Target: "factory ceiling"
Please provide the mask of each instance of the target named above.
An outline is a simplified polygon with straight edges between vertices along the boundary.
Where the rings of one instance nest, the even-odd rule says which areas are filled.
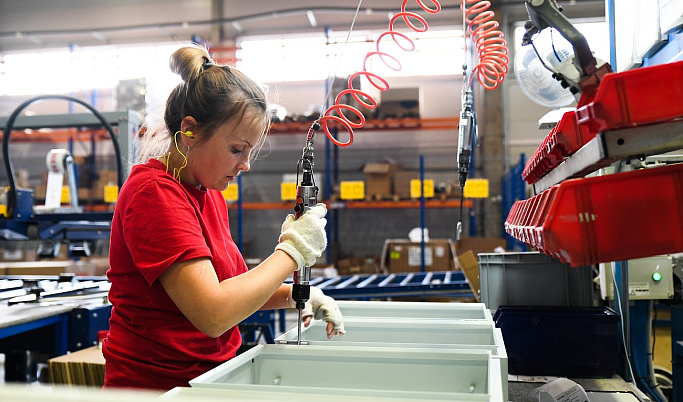
[[[212,0],[0,0],[0,56],[4,53],[51,48],[176,41],[181,43],[199,38],[214,46],[228,42],[239,36],[323,31],[327,29],[344,34],[348,31],[359,3],[355,0],[338,0],[334,1],[306,0],[274,1]],[[361,3],[354,29],[387,28],[389,15],[400,11],[401,0],[366,0]],[[441,1],[442,11],[434,16],[421,11],[431,27],[460,27],[463,22],[458,0]],[[573,0],[558,2],[564,7],[566,15],[571,18],[604,16],[604,0]],[[497,15],[502,15],[510,23],[527,19],[523,0],[493,0]],[[408,10],[417,11],[418,2],[410,0],[407,6]]]

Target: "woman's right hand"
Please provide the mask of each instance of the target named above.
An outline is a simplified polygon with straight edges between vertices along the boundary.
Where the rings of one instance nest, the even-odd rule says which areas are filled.
[[[283,224],[279,240],[280,243],[275,248],[286,252],[297,264],[297,270],[305,266],[310,266],[314,265],[316,258],[321,256],[327,245],[327,240],[325,230],[326,221],[325,217],[327,212],[325,204],[319,203],[311,208],[303,215],[297,219],[292,214],[288,215]]]

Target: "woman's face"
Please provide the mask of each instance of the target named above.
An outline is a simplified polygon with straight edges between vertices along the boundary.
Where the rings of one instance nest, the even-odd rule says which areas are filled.
[[[254,148],[258,143],[263,131],[263,114],[248,106],[242,118],[218,127],[212,137],[205,141],[199,142],[194,146],[190,142],[190,150],[188,154],[188,166],[182,171],[188,175],[183,177],[183,181],[195,185],[201,184],[203,187],[220,191],[227,189],[229,184],[242,172],[250,170],[250,159]]]

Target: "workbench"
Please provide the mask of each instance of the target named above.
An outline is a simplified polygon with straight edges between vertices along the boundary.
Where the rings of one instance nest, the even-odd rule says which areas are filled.
[[[64,354],[67,350],[68,325],[69,313],[73,310],[74,306],[59,305],[43,306],[39,306],[28,304],[20,304],[12,306],[0,305],[0,346],[2,340],[19,334],[23,334],[41,328],[49,328],[54,336],[54,340],[53,349],[56,354]]]
[[[0,353],[5,353],[5,382],[30,382],[37,378],[37,362],[45,362],[52,357],[59,356],[97,344],[97,334],[99,330],[107,329],[112,306],[101,297],[91,297],[77,296],[70,298],[52,299],[46,297],[34,302],[12,303],[12,296],[23,291],[6,285],[0,304]],[[10,276],[5,282],[23,282]],[[33,281],[23,281],[27,287]],[[42,296],[50,292],[42,292]]]

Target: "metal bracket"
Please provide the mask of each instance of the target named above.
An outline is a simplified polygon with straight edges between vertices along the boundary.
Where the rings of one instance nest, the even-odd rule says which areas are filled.
[[[647,125],[623,129],[606,131],[599,134],[566,160],[533,185],[534,193],[538,194],[544,190],[567,179],[581,177],[622,159],[633,158],[642,158],[651,155],[668,152],[683,148],[683,119],[669,122]]]

